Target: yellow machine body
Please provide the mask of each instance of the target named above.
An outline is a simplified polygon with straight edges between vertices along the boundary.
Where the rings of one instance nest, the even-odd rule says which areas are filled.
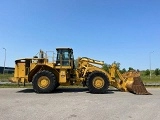
[[[140,75],[139,73],[135,71],[131,71],[123,74],[120,73],[115,64],[114,65],[113,63],[108,72],[104,70],[100,67],[97,65],[104,65],[104,63],[105,62],[92,59],[85,57],[78,58],[77,62],[77,66],[75,69],[75,63],[73,55],[73,51],[72,48],[57,48],[57,54],[56,61],[49,61],[47,54],[40,50],[39,57],[27,58],[23,59],[19,59],[15,61],[15,68],[14,77],[10,79],[13,82],[32,82],[34,91],[40,93],[42,93],[51,92],[56,89],[59,85],[74,85],[74,84],[78,85],[82,83],[83,85],[88,87],[90,92],[93,93],[104,93],[108,90],[108,86],[112,86],[116,88],[121,91],[128,91],[137,94],[150,94],[146,89],[141,79],[140,80]]]

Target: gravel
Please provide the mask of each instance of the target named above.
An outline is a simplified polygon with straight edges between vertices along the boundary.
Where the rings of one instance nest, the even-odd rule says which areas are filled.
[[[32,89],[20,88],[0,88],[0,120],[152,120],[150,119],[156,120],[160,120],[160,88],[148,88],[148,91],[154,95],[136,95],[126,92],[120,92],[116,90],[109,90],[107,94],[92,94],[88,93],[87,89],[68,89],[64,88],[58,89],[55,93],[47,94],[36,94]]]

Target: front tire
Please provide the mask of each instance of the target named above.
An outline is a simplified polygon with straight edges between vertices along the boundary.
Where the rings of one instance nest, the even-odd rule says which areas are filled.
[[[88,77],[87,80],[87,85],[89,89],[90,94],[91,93],[100,94],[106,93],[107,90],[109,86],[109,81],[107,77],[104,73],[97,71],[92,72]]]
[[[53,73],[46,70],[42,70],[44,71],[41,71],[35,74],[32,81],[33,89],[36,91],[34,92],[41,93],[50,93],[56,89],[56,85],[57,81],[56,82],[56,77]]]

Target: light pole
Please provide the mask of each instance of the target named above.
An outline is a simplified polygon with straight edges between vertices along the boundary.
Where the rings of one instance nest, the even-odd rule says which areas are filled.
[[[151,70],[151,63],[152,65],[151,58],[151,54],[155,52],[153,51],[149,53],[149,58],[150,70],[150,80],[152,75]]]
[[[5,51],[4,64],[3,75],[5,73],[5,69],[6,57],[6,48],[3,48]]]

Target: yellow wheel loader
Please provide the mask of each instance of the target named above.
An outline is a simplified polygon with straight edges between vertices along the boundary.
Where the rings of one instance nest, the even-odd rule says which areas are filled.
[[[116,88],[121,91],[127,91],[131,92],[135,94],[148,95],[150,94],[146,89],[141,79],[140,78],[140,74],[135,71],[131,71],[123,74],[120,73],[115,64],[112,64],[112,65],[108,72],[104,70],[100,67],[98,67],[105,64],[103,63],[105,62],[92,59],[85,57],[78,58],[77,62],[77,66],[75,68],[75,62],[73,54],[73,49],[71,48],[57,48],[56,50],[57,52],[55,61],[49,61],[49,57],[47,53],[48,52],[44,53],[41,49],[38,56],[34,56],[33,58],[29,58],[19,59],[15,61],[15,68],[14,77],[10,79],[12,80],[10,81],[17,82],[32,82],[33,88],[37,93],[48,93],[52,92],[60,85],[78,85],[82,83],[83,85],[88,87],[90,93],[95,93],[99,94],[104,93],[107,91],[109,86],[112,86]]]

